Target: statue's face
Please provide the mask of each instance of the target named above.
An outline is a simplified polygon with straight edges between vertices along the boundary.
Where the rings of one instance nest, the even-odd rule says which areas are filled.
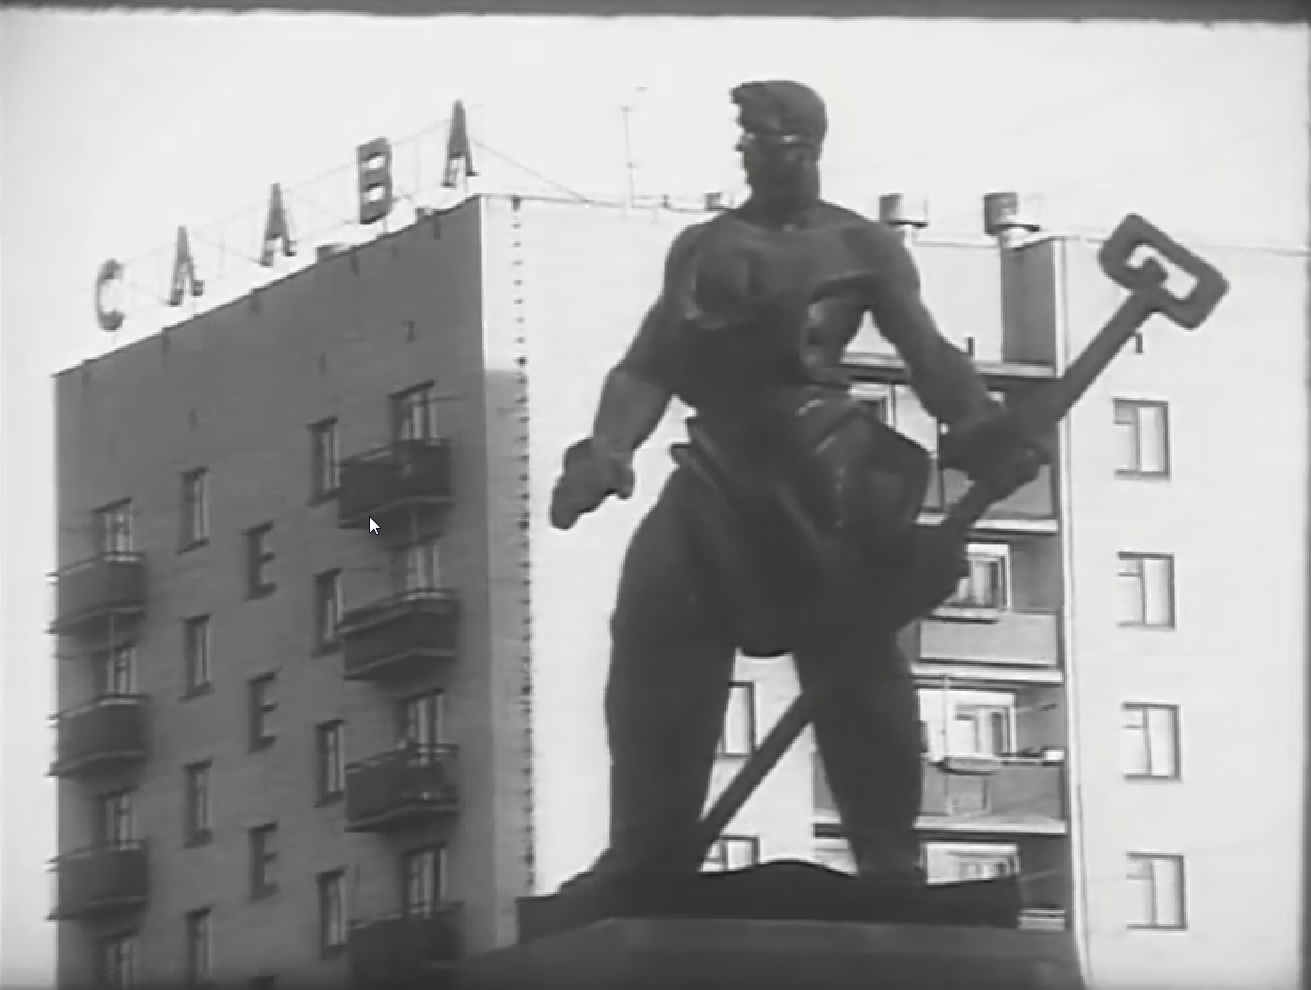
[[[753,189],[759,192],[785,193],[794,191],[799,192],[804,188],[817,161],[819,149],[815,143],[799,136],[781,131],[760,129],[743,131],[737,145],[748,181]]]

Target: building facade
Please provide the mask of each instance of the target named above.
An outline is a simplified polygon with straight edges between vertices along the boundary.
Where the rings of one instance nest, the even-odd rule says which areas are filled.
[[[669,472],[682,412],[674,409],[637,459],[638,491],[560,534],[545,519],[562,450],[587,431],[601,380],[651,302],[671,238],[694,217],[482,196],[366,245],[341,252],[247,297],[57,377],[59,563],[57,589],[59,848],[54,868],[60,980],[348,981],[361,974],[436,975],[448,960],[513,940],[515,897],[552,891],[605,846],[608,766],[601,704],[615,581],[628,536]],[[921,684],[925,749],[924,862],[934,880],[1020,873],[1028,924],[1073,928],[1094,986],[1290,986],[1296,981],[1303,661],[1301,548],[1283,530],[1303,531],[1305,258],[1227,249],[1207,251],[1235,286],[1215,318],[1195,334],[1150,324],[1061,428],[1054,465],[983,520],[958,597],[902,637]],[[1035,235],[1019,243],[914,241],[930,304],[947,333],[970,351],[996,393],[1011,402],[1056,376],[1118,302],[1087,241]],[[787,857],[847,866],[823,776],[808,738],[791,751],[730,828],[708,868]],[[788,662],[742,660],[725,723],[718,788],[796,693]],[[933,449],[937,429],[909,392],[899,360],[870,326],[852,347],[858,390],[898,428]],[[963,489],[952,474],[937,477],[925,513],[930,519]]]

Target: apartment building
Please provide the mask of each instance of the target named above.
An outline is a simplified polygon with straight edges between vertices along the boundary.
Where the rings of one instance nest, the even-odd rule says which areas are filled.
[[[608,767],[601,704],[614,585],[627,538],[671,469],[667,449],[682,433],[677,409],[637,458],[638,491],[560,534],[544,512],[563,449],[587,429],[601,379],[651,301],[668,243],[689,216],[505,197],[478,197],[358,248],[323,252],[317,264],[248,296],[57,377],[59,564],[57,583],[59,857],[53,865],[60,981],[325,981],[439,976],[453,959],[513,941],[515,897],[552,891],[605,846]],[[1054,465],[979,524],[969,575],[952,601],[902,637],[923,689],[925,864],[934,880],[1019,872],[1029,924],[1073,928],[1096,986],[1293,986],[1296,964],[1303,662],[1300,545],[1303,514],[1305,258],[1208,248],[1235,285],[1221,312],[1196,335],[1151,324],[1061,429]],[[970,244],[913,236],[929,299],[945,330],[972,354],[998,396],[1013,402],[1056,376],[1118,302],[1086,241],[993,229]],[[812,743],[791,751],[713,851],[708,869],[794,856],[846,868],[845,851]],[[721,787],[796,692],[788,662],[742,660],[726,720],[715,784]],[[852,348],[859,391],[897,427],[932,449],[937,429],[912,397],[901,364],[871,326]],[[925,510],[929,520],[963,490],[959,477],[938,475]],[[885,217],[913,234],[920,218],[892,197]]]

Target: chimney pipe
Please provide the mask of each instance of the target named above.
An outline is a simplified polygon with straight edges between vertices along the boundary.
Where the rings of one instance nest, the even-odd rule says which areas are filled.
[[[893,228],[908,242],[914,241],[922,229],[928,226],[928,205],[926,199],[901,193],[890,193],[879,197],[879,216],[880,222]]]
[[[1017,246],[1029,235],[1040,230],[1041,226],[1034,217],[1031,205],[1015,191],[986,193],[983,200],[984,229],[987,236],[996,239],[1002,248],[1011,248]]]

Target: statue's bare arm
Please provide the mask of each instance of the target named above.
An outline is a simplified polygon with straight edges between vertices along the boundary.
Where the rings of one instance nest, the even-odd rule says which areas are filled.
[[[663,417],[673,395],[670,364],[671,357],[669,339],[673,324],[680,316],[672,297],[683,271],[704,231],[704,225],[696,225],[681,232],[672,245],[667,257],[663,283],[659,296],[646,315],[626,353],[606,377],[594,421],[592,435],[593,443],[604,452],[626,459],[648,439]]]
[[[894,233],[878,225],[867,223],[853,229],[874,276],[865,302],[877,327],[906,363],[911,386],[929,414],[949,426],[993,409],[995,405],[970,358],[942,335],[922,296],[920,275],[907,248]]]

